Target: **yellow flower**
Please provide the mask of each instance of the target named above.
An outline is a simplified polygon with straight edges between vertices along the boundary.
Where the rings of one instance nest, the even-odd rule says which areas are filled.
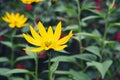
[[[57,2],[59,0],[52,0],[52,2]]]
[[[22,14],[21,16],[20,13],[14,13],[16,14],[12,13],[10,15],[7,11],[6,14],[4,17],[1,18],[6,22],[9,23],[9,27],[12,28],[16,28],[14,27],[20,28],[26,25],[27,18]]]
[[[30,50],[26,49],[24,49],[30,52],[39,52],[43,50],[48,50],[52,49],[58,51],[58,50],[62,50],[66,47],[67,47],[66,43],[67,43],[70,38],[71,38],[73,34],[72,35],[72,31],[70,31],[68,35],[60,39],[61,33],[61,24],[62,26],[61,22],[58,23],[56,28],[54,32],[53,31],[52,27],[50,26],[47,31],[45,29],[42,23],[40,21],[38,24],[39,33],[38,33],[34,30],[32,26],[30,26],[31,35],[33,36],[31,36],[28,34],[23,34],[23,37],[31,44],[37,47]]]
[[[41,2],[45,0],[43,0],[34,0],[34,2]]]
[[[20,0],[25,4],[32,4],[34,2],[41,2],[45,0]]]

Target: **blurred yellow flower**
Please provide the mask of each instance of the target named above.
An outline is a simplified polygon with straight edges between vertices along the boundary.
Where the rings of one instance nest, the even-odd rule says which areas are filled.
[[[41,2],[45,0],[20,0],[25,4],[32,4],[34,2]]]
[[[59,0],[52,0],[52,2],[57,2]]]
[[[60,38],[61,34],[62,27],[61,29],[61,27],[62,23],[60,22],[58,23],[56,28],[54,32],[53,31],[52,27],[50,26],[47,31],[45,29],[42,23],[40,21],[38,24],[39,33],[38,33],[34,30],[32,26],[30,26],[31,35],[33,36],[31,36],[28,34],[23,34],[23,37],[31,44],[37,47],[29,50],[28,49],[24,49],[30,52],[39,52],[43,50],[48,50],[52,49],[58,51],[58,50],[62,50],[66,47],[67,47],[66,43],[67,43],[70,38],[71,38],[73,34],[72,35],[72,31],[69,32],[69,34],[62,38]]]
[[[22,14],[21,16],[20,13],[14,13],[16,14],[12,13],[11,14],[7,12],[6,11],[6,15],[3,17],[2,18],[5,22],[9,23],[9,27],[12,28],[16,28],[14,27],[20,28],[26,25],[27,23],[26,24],[27,18]]]

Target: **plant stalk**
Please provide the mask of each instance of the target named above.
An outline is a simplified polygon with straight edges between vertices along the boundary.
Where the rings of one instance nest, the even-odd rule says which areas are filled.
[[[77,15],[78,19],[78,26],[79,24],[78,32],[82,32],[82,28],[81,19],[81,12],[80,1],[78,0],[76,0],[77,6],[78,11],[77,9],[78,13]],[[80,53],[82,53],[82,41],[81,36],[79,36],[80,42]]]
[[[10,63],[10,67],[13,68],[14,64],[14,49],[15,49],[14,45],[14,41],[12,40],[14,40],[14,36],[16,33],[16,29],[14,29],[12,35],[10,39],[12,45],[11,50],[11,56]]]
[[[51,69],[50,71],[51,61],[51,51],[49,51],[48,58],[48,62],[49,60],[48,64],[49,74],[48,72],[49,80],[52,80]]]
[[[105,55],[104,54],[105,43],[107,35],[107,31],[109,27],[109,22],[110,12],[108,10],[106,17],[104,18],[105,22],[105,31],[104,32],[102,44],[101,55]]]
[[[38,80],[38,56],[37,54],[35,61],[35,80]]]

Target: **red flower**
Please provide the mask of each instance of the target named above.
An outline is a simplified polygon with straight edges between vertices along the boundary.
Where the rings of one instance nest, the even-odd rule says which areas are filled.
[[[45,58],[46,57],[46,53],[44,52],[40,53],[37,55],[41,58]]]
[[[115,35],[115,39],[116,41],[120,41],[120,33],[119,33]]]
[[[23,69],[27,68],[26,67],[26,66],[20,63],[16,65],[16,68]]]
[[[100,11],[102,11],[102,8],[99,6],[98,5],[95,9],[95,10]]]
[[[102,3],[102,0],[95,0],[95,3],[98,5]]]
[[[2,35],[1,37],[0,35],[0,41],[4,40],[3,39]]]
[[[25,6],[26,11],[27,9],[29,12],[32,8],[32,5],[28,4]]]

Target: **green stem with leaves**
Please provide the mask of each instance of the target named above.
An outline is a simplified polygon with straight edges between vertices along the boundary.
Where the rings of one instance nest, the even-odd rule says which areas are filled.
[[[107,35],[107,31],[109,27],[109,22],[110,12],[108,10],[106,17],[104,18],[105,22],[105,31],[104,32],[102,44],[101,55],[104,55],[104,49],[106,44],[105,43]]]
[[[79,24],[78,32],[81,32],[82,31],[81,18],[81,12],[80,1],[78,0],[76,0],[77,6],[78,11],[77,9],[78,13],[77,15],[78,19],[78,26]],[[79,36],[80,42],[80,53],[82,53],[82,41],[81,36]]]
[[[13,68],[14,62],[14,53],[15,47],[14,48],[14,43],[13,39],[14,41],[14,36],[16,33],[16,29],[14,29],[12,35],[10,39],[12,45],[11,46],[11,56],[10,63],[10,67]]]

